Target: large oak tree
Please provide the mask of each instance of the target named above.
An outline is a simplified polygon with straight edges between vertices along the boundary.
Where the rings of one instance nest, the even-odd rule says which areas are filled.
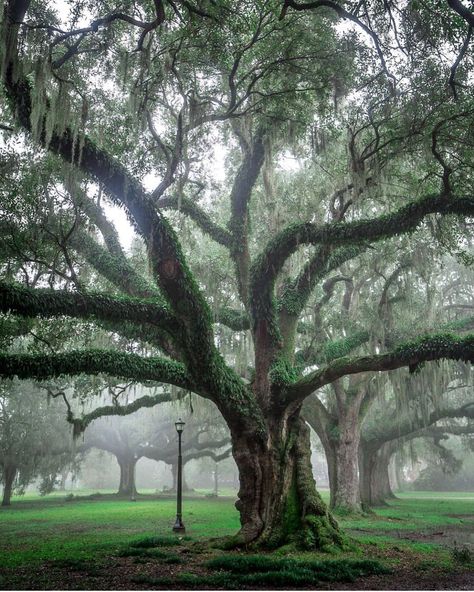
[[[358,4],[275,2],[238,3],[148,2],[97,3],[92,7],[74,3],[68,23],[51,9],[26,0],[7,1],[2,26],[2,76],[12,118],[36,144],[63,160],[63,187],[74,196],[76,212],[71,228],[57,241],[70,271],[65,290],[49,290],[2,282],[0,310],[27,317],[55,317],[63,315],[90,320],[156,346],[163,354],[146,356],[115,349],[87,349],[35,355],[5,351],[0,354],[1,375],[41,379],[64,375],[103,373],[137,381],[155,381],[179,387],[214,401],[229,427],[240,480],[238,507],[242,525],[237,541],[275,546],[295,539],[313,548],[343,545],[343,535],[317,492],[311,471],[308,429],[301,417],[302,402],[314,391],[347,376],[365,372],[381,372],[442,358],[474,361],[474,337],[445,333],[424,335],[377,354],[338,358],[306,370],[295,363],[298,322],[315,288],[341,264],[377,242],[413,232],[429,217],[457,217],[462,220],[474,216],[474,200],[452,128],[469,120],[469,108],[443,98],[441,112],[423,111],[421,99],[409,106],[402,99],[419,85],[416,76],[429,72],[440,85],[443,72],[418,47],[427,48],[426,33],[407,7],[403,15],[405,43],[413,43],[412,54],[394,73],[384,40],[395,34],[398,43],[403,43],[393,22],[376,9],[373,22]],[[359,135],[371,136],[363,152],[358,154],[354,140],[350,160],[360,183],[351,183],[331,203],[314,204],[314,216],[288,224],[256,246],[250,225],[251,199],[274,137],[289,138],[288,121],[309,128],[315,111],[330,119],[327,109],[329,98],[337,105],[344,77],[356,95],[359,84],[384,98],[368,111]],[[234,265],[236,296],[230,309],[214,310],[188,264],[184,246],[166,211],[177,208],[227,251]],[[406,151],[419,135],[430,140],[428,161],[417,191],[396,204],[377,201],[366,216],[351,206],[371,180],[363,175],[377,154],[392,159],[392,149]],[[197,199],[208,178],[199,167],[216,138],[238,138],[240,157],[227,198],[228,223],[222,224],[223,199],[210,209]],[[93,181],[112,202],[121,206],[147,247],[151,278],[145,278],[131,265],[99,201],[90,200],[84,180]],[[243,379],[218,351],[214,328],[215,321],[252,333],[255,368],[251,380]],[[84,258],[114,285],[119,294],[91,292],[82,287],[66,244],[81,252]],[[282,290],[280,280],[293,256],[302,251],[307,258],[297,274],[289,277]],[[354,31],[343,37],[336,32],[335,18],[344,18],[369,37],[368,43]],[[406,105],[399,118],[377,119],[389,102]],[[160,181],[152,191],[144,189],[143,179],[153,170]],[[91,238],[84,218],[101,231],[103,245]],[[465,22],[446,6],[445,12],[462,32]],[[462,69],[457,63],[452,83],[458,92]],[[442,40],[458,48],[458,34]],[[426,67],[414,68],[411,56]],[[370,28],[372,22],[381,27],[380,34]],[[444,151],[444,141],[455,153]]]

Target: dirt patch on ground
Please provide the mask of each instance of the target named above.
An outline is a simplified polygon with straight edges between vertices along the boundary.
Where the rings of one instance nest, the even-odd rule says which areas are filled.
[[[175,578],[180,574],[192,574],[206,578],[213,573],[205,565],[206,561],[216,554],[212,552],[203,552],[185,547],[181,549],[172,548],[169,552],[179,556],[181,563],[170,565],[155,557],[122,557],[112,556],[98,564],[83,562],[49,562],[35,568],[0,571],[0,589],[18,590],[22,589],[37,590],[129,590],[192,589],[191,585],[178,582],[171,586],[168,582],[162,586],[154,580],[161,578]],[[394,545],[383,549],[376,546],[367,545],[364,549],[364,556],[379,560],[392,567],[392,573],[384,575],[374,575],[360,578],[354,582],[340,582],[322,583],[316,587],[302,587],[298,589],[337,590],[474,590],[474,570],[465,566],[442,568],[425,555],[411,552]],[[197,589],[223,589],[216,585],[206,586],[204,578]],[[287,589],[272,584],[258,589]]]

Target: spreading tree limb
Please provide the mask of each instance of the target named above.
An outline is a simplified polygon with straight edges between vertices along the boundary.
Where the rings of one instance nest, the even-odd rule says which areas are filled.
[[[145,358],[135,354],[107,350],[93,349],[83,349],[65,353],[47,354],[11,354],[0,352],[0,376],[7,378],[12,378],[16,376],[21,379],[28,379],[45,380],[65,376],[77,375],[82,373],[92,375],[104,374],[116,377],[139,382],[151,382],[171,384],[191,391],[194,385],[183,364],[175,361],[153,357]]]
[[[315,244],[329,244],[337,246],[350,245],[358,246],[414,231],[426,216],[433,213],[462,215],[470,217],[474,216],[474,198],[470,197],[453,198],[443,194],[424,197],[414,201],[394,212],[370,219],[363,219],[350,222],[340,222],[318,225],[311,223],[297,223],[288,227],[272,239],[265,249],[252,265],[250,291],[254,318],[260,319],[274,339],[279,337],[279,332],[274,330],[276,321],[273,297],[275,282],[286,260],[302,245]]]
[[[0,311],[5,312],[9,311],[22,316],[31,318],[42,317],[49,318],[63,315],[82,319],[96,318],[107,321],[126,321],[138,323],[146,322],[156,326],[172,334],[176,329],[176,323],[169,309],[153,301],[127,297],[114,297],[100,293],[83,293],[52,290],[27,288],[18,284],[13,285],[0,282]]]
[[[215,241],[223,246],[230,248],[232,239],[231,233],[229,231],[215,223],[211,218],[196,202],[191,199],[184,197],[180,199],[176,196],[170,196],[159,200],[157,205],[161,209],[175,209],[190,217],[203,232],[211,237]]]
[[[310,394],[316,390],[346,375],[368,372],[386,371],[408,366],[412,372],[417,369],[423,362],[441,359],[451,359],[474,363],[474,333],[464,337],[460,337],[449,333],[444,334],[428,335],[400,345],[390,353],[352,358],[342,357],[324,367],[311,373],[288,387],[287,394],[288,400],[298,400],[302,401]]]

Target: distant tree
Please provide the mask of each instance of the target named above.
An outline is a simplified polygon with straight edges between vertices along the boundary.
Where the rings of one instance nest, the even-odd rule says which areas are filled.
[[[426,429],[426,435],[418,434],[424,444],[421,450],[417,450],[418,460],[424,460],[427,466],[421,470],[419,474],[413,482],[409,484],[410,488],[417,490],[454,491],[474,491],[474,425],[472,421],[469,425],[446,425],[431,429]]]
[[[383,505],[386,499],[392,497],[388,468],[392,457],[403,444],[417,438],[427,437],[431,438],[442,437],[444,433],[469,434],[472,429],[472,420],[474,420],[474,398],[472,394],[472,387],[464,388],[463,396],[452,397],[452,393],[446,392],[443,397],[432,397],[438,400],[436,406],[420,399],[411,398],[411,409],[403,412],[385,403],[383,411],[376,414],[372,420],[363,428],[359,452],[360,490],[363,507]],[[452,381],[451,389],[455,388]]]
[[[300,351],[300,356],[321,363],[324,359],[342,355],[338,348],[368,346],[377,349],[391,349],[411,335],[429,333],[436,327],[438,331],[454,329],[460,333],[472,331],[474,317],[452,312],[469,309],[460,292],[455,305],[450,302],[452,286],[462,284],[466,289],[466,296],[472,292],[474,283],[472,272],[461,270],[453,259],[441,256],[431,247],[418,246],[411,256],[404,250],[401,255],[386,247],[380,252],[361,257],[357,266],[344,265],[343,274],[325,282],[323,296],[316,306],[314,331],[321,336],[318,342],[319,350],[315,350],[314,345]],[[362,373],[332,383],[330,387],[307,398],[303,408],[305,418],[318,435],[324,447],[328,465],[331,494],[331,507],[349,511],[361,511],[362,505],[369,507],[373,502],[364,482],[369,444],[364,440],[365,424],[372,423],[382,438],[393,439],[411,427],[415,430],[434,421],[447,409],[451,411],[469,403],[469,390],[462,404],[456,400],[454,390],[473,383],[466,366],[445,363],[421,371],[420,376],[414,376],[401,369],[384,374]],[[353,326],[352,337],[335,343],[325,333],[324,326],[340,322],[338,314],[345,326]],[[383,467],[377,476],[385,475],[386,469],[380,452],[378,466]],[[374,406],[378,409],[374,421],[370,416]],[[450,270],[449,276],[434,264]],[[343,285],[337,293],[337,284]],[[432,412],[430,420],[427,409]]]
[[[120,480],[118,495],[131,496],[137,493],[135,479],[136,463],[143,457],[168,464],[172,467],[173,483],[172,490],[176,491],[177,437],[174,421],[167,418],[170,410],[169,406],[161,406],[151,410],[141,410],[128,417],[109,416],[97,419],[86,429],[80,450],[94,448],[107,451],[114,455],[120,468]],[[230,442],[228,435],[222,433],[222,426],[220,430],[217,421],[212,425],[208,422],[186,416],[186,429],[183,439],[183,466],[191,460],[205,457],[226,458],[230,452],[229,446]],[[212,435],[220,431],[221,433],[217,438]],[[184,479],[184,490],[189,489]]]
[[[47,482],[51,485],[51,475],[56,476],[60,469],[70,463],[73,455],[71,430],[64,418],[64,406],[58,401],[53,400],[48,402],[42,390],[29,381],[6,380],[0,382],[0,477],[3,483],[3,493],[2,506],[10,505],[12,492],[16,488],[20,492],[36,478],[43,478],[45,485],[44,492],[48,491]]]

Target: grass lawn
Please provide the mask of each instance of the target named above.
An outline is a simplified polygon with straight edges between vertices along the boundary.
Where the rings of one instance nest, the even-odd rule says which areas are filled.
[[[123,589],[173,587],[173,582],[182,587],[203,587],[202,572],[207,562],[221,552],[197,543],[210,538],[235,534],[240,524],[233,497],[206,498],[201,492],[184,500],[184,519],[190,540],[178,541],[170,537],[175,511],[175,499],[164,496],[141,495],[136,502],[114,498],[106,492],[96,497],[85,497],[89,492],[74,492],[75,499],[65,502],[65,493],[56,493],[41,498],[32,494],[13,498],[12,507],[0,509],[0,588],[61,588],[62,578],[71,578],[77,570],[77,581],[68,582],[68,588],[118,588]],[[404,566],[404,573],[415,573],[418,582],[432,572],[439,583],[440,570],[452,578],[455,572],[462,575],[462,586],[472,573],[472,557],[474,553],[474,494],[454,493],[411,492],[402,494],[372,515],[339,518],[341,525],[357,543],[353,550],[328,559],[353,562],[372,557],[391,569]],[[273,576],[273,587],[307,587],[316,584],[315,573],[330,579],[334,571],[314,562],[327,563],[328,556],[312,553],[299,553],[287,548],[287,555],[280,551],[277,555],[284,578]],[[221,566],[218,572],[204,575],[217,588],[228,588],[240,578],[238,588],[272,588],[270,581],[258,580],[264,576],[256,574],[244,581],[231,570],[226,573]],[[374,566],[337,565],[337,571],[350,580],[356,573],[375,574],[368,576],[383,581],[388,577],[374,571]],[[287,580],[294,571],[294,561],[300,562],[301,579]],[[151,548],[132,546],[137,539],[151,540]],[[104,566],[114,566],[113,575]],[[335,587],[343,590],[339,582]]]
[[[66,502],[64,494],[60,496],[56,495],[42,497],[14,498],[10,509],[0,509],[0,557],[1,565],[9,567],[73,557],[81,559],[91,559],[106,555],[119,545],[139,536],[169,535],[176,515],[176,503],[174,499],[141,497],[135,502],[104,497]],[[193,538],[200,539],[234,534],[239,528],[239,517],[231,498],[191,498],[185,500],[185,523]]]

